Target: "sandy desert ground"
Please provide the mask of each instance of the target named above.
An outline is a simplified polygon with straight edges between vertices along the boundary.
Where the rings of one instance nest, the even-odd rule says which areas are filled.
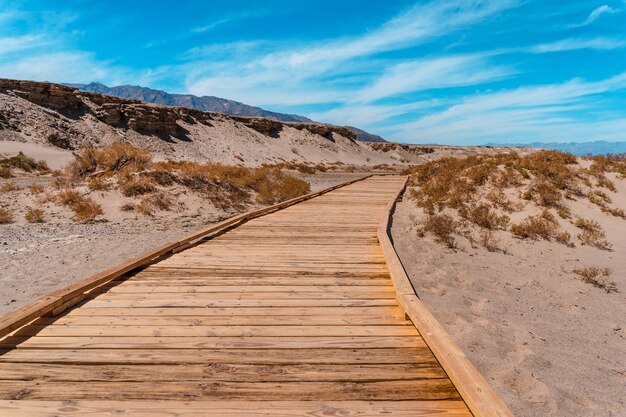
[[[563,416],[594,417],[611,417],[626,416],[626,240],[626,220],[603,213],[586,200],[567,201],[572,213],[597,220],[606,232],[607,240],[613,244],[612,252],[577,243],[573,248],[551,241],[521,240],[504,231],[496,232],[500,247],[507,252],[491,252],[456,235],[457,247],[452,249],[436,242],[430,234],[420,238],[417,223],[426,216],[410,196],[406,195],[394,214],[392,233],[396,249],[420,297],[518,417]],[[582,281],[572,270],[584,266],[611,268],[616,290],[609,292]],[[615,206],[626,210],[626,180],[615,180],[617,191],[609,193]],[[572,223],[562,222],[564,228],[575,237],[577,232]],[[512,215],[514,220],[528,214],[527,210]]]

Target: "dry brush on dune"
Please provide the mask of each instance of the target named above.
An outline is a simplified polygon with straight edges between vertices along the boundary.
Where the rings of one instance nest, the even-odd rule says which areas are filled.
[[[624,209],[615,205],[613,200],[618,196],[618,186],[626,177],[626,157],[618,155],[580,158],[563,152],[543,150],[524,156],[513,153],[440,159],[409,169],[409,196],[424,214],[416,219],[419,235],[432,234],[436,241],[450,248],[458,248],[457,239],[466,239],[473,248],[479,245],[492,252],[508,252],[506,247],[501,246],[498,236],[530,241],[547,241],[573,248],[579,244],[610,252],[613,247],[600,223],[594,219],[604,216],[626,219]],[[586,204],[589,208],[584,214],[592,218],[573,212],[577,202]]]
[[[256,205],[272,204],[305,194],[310,191],[309,184],[286,173],[281,169],[269,166],[257,168],[224,165],[219,163],[201,163],[189,161],[156,161],[148,150],[120,142],[98,149],[90,147],[77,152],[73,161],[64,169],[50,172],[45,167],[45,173],[53,179],[45,186],[36,183],[20,191],[11,182],[5,181],[3,193],[22,192],[31,199],[23,215],[27,222],[36,223],[46,220],[44,205],[66,208],[71,214],[74,222],[89,222],[103,219],[108,214],[105,209],[111,210],[110,201],[120,202],[113,209],[120,213],[131,212],[151,216],[158,212],[175,211],[185,211],[187,202],[193,198],[199,207],[207,210],[216,209],[223,212],[238,212]],[[3,208],[2,222],[8,223],[16,219],[8,208]],[[40,165],[32,168],[28,165],[18,166],[9,165],[24,172],[43,171]],[[20,154],[18,161],[32,161],[27,156]]]

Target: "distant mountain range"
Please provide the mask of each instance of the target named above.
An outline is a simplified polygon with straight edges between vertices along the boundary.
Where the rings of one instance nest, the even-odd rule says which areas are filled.
[[[137,100],[149,103],[190,108],[203,111],[218,112],[233,116],[256,117],[267,118],[285,122],[313,122],[312,120],[300,115],[279,113],[248,105],[240,102],[212,96],[204,96],[200,97],[189,94],[171,94],[164,91],[139,86],[123,85],[111,87],[95,82],[88,84],[73,84],[69,83],[63,84],[84,91]],[[358,140],[368,142],[385,142],[384,138],[369,133],[355,127],[345,126],[356,134]]]
[[[522,146],[534,148],[540,148],[551,149],[570,153],[581,156],[591,154],[595,155],[606,154],[619,154],[626,153],[626,142],[610,142],[599,140],[601,141],[581,142],[574,142],[562,143],[558,142],[548,143],[536,142],[524,144],[501,144],[489,143],[488,146]]]

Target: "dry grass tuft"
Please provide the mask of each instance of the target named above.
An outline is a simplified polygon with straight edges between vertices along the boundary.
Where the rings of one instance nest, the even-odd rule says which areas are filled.
[[[120,208],[121,211],[127,212],[136,210],[136,205],[132,203],[124,203]]]
[[[139,212],[145,215],[153,215],[155,210],[169,211],[174,203],[173,198],[167,193],[163,192],[160,192],[144,197],[136,208]]]
[[[7,182],[1,187],[0,188],[0,192],[4,192],[5,193],[10,192],[17,191],[20,189],[15,184],[11,182]]]
[[[41,172],[48,172],[49,170],[46,161],[37,161],[21,152],[19,152],[16,156],[0,159],[0,167],[20,169],[27,172],[32,172],[36,171]]]
[[[77,191],[72,189],[64,189],[56,196],[56,202],[61,205],[67,207],[74,212],[74,221],[82,223],[89,222],[95,220],[98,216],[104,214],[101,206],[90,198],[82,195]]]
[[[156,187],[148,178],[144,177],[139,178],[133,177],[126,177],[118,182],[120,189],[123,195],[127,197],[132,197],[136,196],[143,195],[156,191]]]
[[[581,267],[573,269],[573,272],[578,275],[583,282],[589,283],[599,288],[603,289],[608,293],[617,291],[616,283],[610,280],[609,278],[612,274],[612,270],[608,268],[588,267]]]
[[[11,168],[6,166],[0,166],[0,178],[4,178],[5,179],[13,177],[13,173]]]
[[[30,186],[29,187],[29,192],[34,195],[37,195],[43,193],[45,189],[43,185],[39,184],[34,184]]]
[[[13,222],[14,221],[14,217],[12,213],[7,209],[0,207],[0,224],[8,224]]]
[[[443,244],[449,248],[456,248],[456,243],[455,239],[452,235],[457,232],[459,225],[452,216],[445,214],[440,214],[438,215],[430,215],[423,223],[423,231],[432,233],[435,237],[436,242]]]
[[[27,210],[25,214],[25,218],[28,223],[44,223],[45,219],[45,212],[41,209],[32,209],[32,208]]]
[[[604,250],[612,250],[612,244],[606,240],[606,234],[598,222],[590,219],[578,218],[574,223],[574,225],[583,231],[577,236],[581,243],[581,244],[595,247]]]
[[[89,189],[93,191],[106,191],[110,189],[111,188],[111,184],[109,182],[105,177],[101,176],[90,177],[86,182],[86,183]]]
[[[501,252],[507,255],[508,251],[502,247],[499,239],[497,238],[492,230],[481,230],[479,237],[479,241],[482,247],[486,248],[490,252]]]
[[[152,162],[152,157],[147,149],[124,143],[117,142],[101,149],[87,148],[79,152],[76,156],[75,160],[67,167],[66,172],[72,177],[76,179],[83,179],[94,173],[107,176],[144,171]]]
[[[485,203],[471,205],[468,209],[464,207],[459,210],[459,214],[461,217],[478,226],[485,229],[492,230],[499,229],[506,230],[510,219],[507,215],[499,215],[495,212]]]
[[[553,239],[560,243],[567,245],[571,244],[570,240],[571,236],[565,231],[561,231],[557,220],[549,211],[545,210],[540,214],[528,217],[518,224],[513,224],[511,227],[511,231],[514,236],[523,239],[531,239],[536,240],[543,239],[549,241]]]

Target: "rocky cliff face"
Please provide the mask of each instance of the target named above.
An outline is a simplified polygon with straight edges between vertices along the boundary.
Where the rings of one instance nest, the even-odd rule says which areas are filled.
[[[313,123],[286,123],[271,119],[227,116],[223,114],[180,107],[171,107],[146,103],[135,100],[82,91],[72,87],[49,83],[0,79],[0,139],[43,144],[68,149],[77,149],[88,146],[101,146],[116,141],[126,141],[147,147],[166,158],[205,159],[228,163],[239,163],[243,160],[248,165],[286,161],[330,162],[339,161],[350,163],[388,163],[389,159],[356,140],[356,135],[347,128]]]
[[[135,100],[127,99],[95,93],[86,92],[70,87],[56,84],[18,80],[0,79],[0,92],[17,96],[41,106],[61,111],[69,116],[79,117],[86,114],[91,114],[100,121],[116,128],[128,129],[147,134],[178,136],[185,134],[178,121],[190,123],[207,123],[217,115],[206,112],[185,108],[154,105]],[[271,119],[261,118],[232,117],[232,119],[266,136],[275,137],[288,125],[298,130],[305,130],[333,141],[333,133],[343,136],[351,140],[356,140],[356,135],[345,127],[307,123],[286,123]]]
[[[274,112],[235,101],[212,96],[206,96],[200,97],[188,94],[171,94],[164,91],[138,86],[125,85],[110,87],[96,82],[88,84],[67,84],[67,85],[84,91],[137,100],[142,102],[172,106],[184,107],[197,110],[223,113],[227,115],[260,119],[271,119],[281,122],[296,123],[319,124],[303,116]],[[386,142],[383,138],[352,126],[346,126],[347,130],[351,131],[358,140],[366,142]],[[264,130],[270,128],[269,136],[275,134],[275,129],[270,122],[254,122],[250,124]]]
[[[157,90],[139,86],[124,85],[112,87],[108,87],[100,83],[93,83],[87,84],[68,84],[83,91],[92,92],[113,96],[138,100],[149,103],[171,106],[185,107],[197,110],[223,113],[228,115],[269,118],[280,121],[287,122],[312,122],[311,120],[303,116],[268,111],[257,107],[251,106],[235,101],[212,96],[206,96],[200,97],[189,94],[171,94],[161,90]]]

